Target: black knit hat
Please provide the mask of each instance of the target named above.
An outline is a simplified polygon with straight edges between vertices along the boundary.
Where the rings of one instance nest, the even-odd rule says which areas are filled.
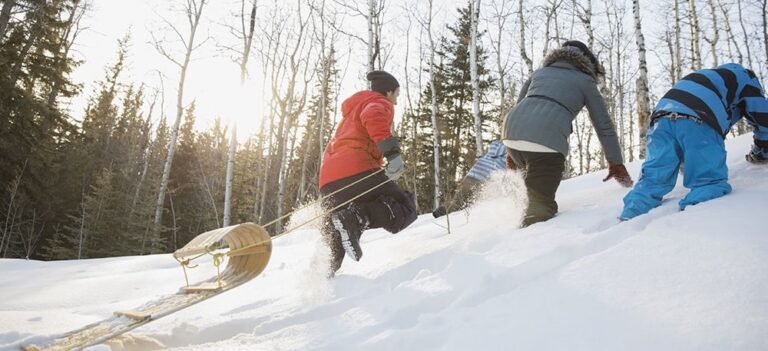
[[[563,43],[563,48],[568,46],[576,48],[584,54],[589,60],[593,65],[595,69],[595,73],[599,75],[604,75],[605,73],[602,66],[599,62],[596,57],[592,52],[583,42],[575,40],[570,40]]]
[[[400,85],[396,78],[389,73],[385,71],[370,71],[366,77],[369,82],[370,80],[371,89],[386,95],[389,91],[395,91]]]

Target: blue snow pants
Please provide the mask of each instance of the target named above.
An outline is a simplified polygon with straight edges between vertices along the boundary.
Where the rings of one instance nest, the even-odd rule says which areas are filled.
[[[679,203],[680,210],[684,210],[686,206],[695,204],[723,196],[731,192],[732,188],[728,183],[728,170],[726,164],[726,154],[723,138],[711,127],[703,123],[689,119],[670,119],[662,117],[657,120],[647,134],[647,157],[643,164],[639,180],[632,190],[623,198],[624,208],[619,219],[626,220],[644,214],[661,204],[662,198],[675,187],[679,168],[684,162],[684,186],[691,190]]]

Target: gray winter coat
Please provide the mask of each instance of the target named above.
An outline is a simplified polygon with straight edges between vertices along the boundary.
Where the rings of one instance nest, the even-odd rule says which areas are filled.
[[[603,99],[597,87],[592,63],[580,53],[569,48],[561,48],[555,50],[545,58],[544,67],[536,70],[522,88],[517,105],[508,113],[504,124],[503,135],[505,140],[523,140],[546,146],[567,156],[569,147],[568,142],[572,129],[572,120],[585,105],[609,163],[623,164],[622,154],[614,127]]]

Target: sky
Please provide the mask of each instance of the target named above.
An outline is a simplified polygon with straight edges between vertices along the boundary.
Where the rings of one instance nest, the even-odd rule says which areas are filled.
[[[561,212],[553,219],[522,229],[518,227],[526,198],[520,175],[513,172],[496,174],[475,206],[451,215],[451,233],[447,232],[445,219],[435,220],[428,213],[395,236],[379,229],[366,231],[361,240],[363,256],[359,263],[346,259],[334,280],[324,279],[327,250],[320,242],[318,230],[310,226],[273,240],[272,258],[262,274],[240,287],[134,330],[110,343],[114,350],[152,350],[151,345],[173,351],[234,350],[573,350],[747,351],[768,349],[768,298],[768,240],[763,223],[754,214],[768,212],[768,166],[748,164],[744,158],[752,142],[750,134],[726,141],[732,194],[680,210],[677,203],[687,192],[680,181],[659,208],[623,223],[617,219],[626,190],[614,182],[602,182],[605,170],[564,181],[557,192]],[[175,293],[184,283],[184,274],[170,254],[49,262],[0,258],[3,283],[0,287],[0,350],[17,350],[19,345],[46,343],[59,334],[111,316],[114,311],[131,309],[162,296]],[[216,275],[212,262],[204,260],[189,274],[194,283]],[[294,215],[292,221],[299,224],[317,211],[312,208]],[[639,174],[640,162],[626,165],[634,178]],[[108,351],[107,345],[97,345],[86,351]]]
[[[130,32],[131,44],[128,60],[128,70],[123,78],[125,82],[143,82],[148,85],[150,98],[156,89],[160,89],[162,76],[165,89],[165,113],[170,120],[174,117],[179,70],[152,47],[150,32],[163,33],[161,17],[177,22],[180,16],[170,10],[171,4],[179,5],[180,1],[156,0],[92,0],[92,10],[83,23],[88,29],[78,38],[75,48],[78,58],[84,61],[72,74],[74,81],[83,84],[83,93],[73,99],[70,105],[71,114],[77,119],[82,118],[84,108],[96,88],[94,83],[104,77],[105,67],[114,63],[118,39]],[[198,41],[209,37],[204,46],[195,52],[186,83],[184,105],[189,105],[194,98],[197,108],[197,129],[208,129],[215,118],[220,116],[226,123],[237,122],[240,139],[256,133],[260,122],[265,116],[264,96],[271,92],[262,90],[263,80],[258,69],[259,59],[255,54],[251,59],[251,78],[243,89],[239,85],[239,68],[221,47],[230,43],[230,36],[223,24],[234,21],[231,11],[238,8],[239,0],[221,0],[207,3],[203,16],[203,27],[199,29]],[[424,3],[405,0],[388,0],[383,34],[385,43],[395,44],[385,68],[405,83],[405,46],[409,46],[409,60],[407,64],[410,74],[412,99],[418,98],[415,75],[419,68],[418,23],[412,23],[410,40],[405,35],[408,11],[425,12]],[[671,85],[660,63],[666,59],[666,50],[659,41],[665,26],[664,15],[658,12],[663,5],[655,0],[642,3],[644,33],[646,41],[652,94],[657,97]],[[358,41],[342,34],[337,40],[341,73],[340,100],[366,87],[365,74],[366,48]],[[455,22],[458,6],[466,6],[466,0],[435,0],[435,18],[433,26],[436,37],[446,33],[445,24]],[[635,61],[631,2],[626,1],[624,29],[626,34],[625,51]],[[368,28],[362,18],[348,14],[342,20],[345,30],[354,35],[366,37]],[[509,52],[515,73],[523,69],[517,50],[518,33],[509,30],[504,36]],[[528,40],[529,45],[534,45],[533,55],[534,65],[538,66],[542,53],[543,40]],[[484,7],[480,28],[489,30],[483,45],[490,50],[488,41],[493,32],[484,21],[492,12]],[[402,91],[395,115],[397,122],[406,105],[406,91]],[[528,34],[533,30],[539,38],[542,34],[542,23],[529,23]],[[595,13],[594,24],[604,31],[605,14]],[[558,20],[569,25],[574,19],[565,11],[560,11]],[[272,1],[259,0],[259,10],[262,15]],[[577,32],[562,33],[563,36],[582,37],[578,23],[574,26]],[[495,60],[490,56],[487,63],[495,71]],[[707,45],[703,45],[706,61],[710,61]],[[702,26],[708,23],[706,10],[702,16]],[[170,50],[181,56],[182,50],[176,47]],[[740,30],[731,19],[733,28],[738,35]],[[632,71],[627,79],[634,80],[636,72]],[[601,58],[606,65],[607,54],[602,53]],[[594,1],[595,11],[603,5]],[[490,6],[491,1],[482,1],[484,6]],[[536,8],[527,8],[528,12],[540,10]],[[725,50],[724,38],[720,50]],[[513,11],[516,5],[508,4]],[[517,19],[511,19],[514,27]],[[550,47],[557,44],[550,41]]]
[[[72,74],[75,80],[84,84],[83,93],[71,103],[74,116],[81,116],[84,106],[96,87],[91,83],[104,77],[105,68],[116,61],[117,40],[129,33],[131,46],[129,50],[128,69],[123,78],[124,82],[144,82],[154,89],[161,88],[160,75],[163,76],[166,99],[166,114],[170,120],[175,116],[175,105],[179,69],[157,53],[151,44],[151,31],[161,32],[161,16],[169,16],[167,2],[159,0],[110,1],[93,1],[93,10],[85,20],[87,29],[78,39],[77,52],[85,62]],[[185,87],[185,106],[196,98],[199,128],[208,128],[216,116],[222,117],[225,122],[236,120],[242,131],[253,131],[257,130],[261,99],[243,99],[244,95],[259,95],[260,88],[251,80],[244,90],[239,88],[239,67],[216,47],[215,35],[211,34],[212,38],[194,55]],[[224,18],[227,12],[215,3],[208,3],[205,9],[205,16],[213,19]],[[222,29],[210,25],[202,28],[199,39]],[[148,93],[150,99],[154,93],[151,89]],[[244,100],[251,102],[243,105]]]
[[[161,86],[160,75],[165,88],[165,114],[170,119],[174,118],[179,69],[158,53],[151,44],[153,31],[159,35],[163,33],[161,16],[175,21],[180,17],[170,9],[171,2],[164,0],[135,0],[131,1],[93,0],[91,13],[82,21],[87,29],[76,39],[75,54],[85,62],[73,72],[73,81],[83,84],[83,93],[73,99],[68,108],[77,120],[82,118],[83,110],[96,88],[93,83],[105,77],[105,68],[116,61],[117,40],[130,33],[130,45],[127,70],[123,77],[124,82],[145,83],[149,86],[147,106],[155,92]],[[229,35],[222,23],[234,19],[230,12],[238,7],[239,0],[225,0],[207,3],[203,15],[203,26],[199,31],[198,40],[208,38],[205,44],[194,53],[185,88],[185,107],[195,98],[197,111],[197,128],[204,129],[210,127],[216,117],[221,117],[225,123],[237,122],[239,139],[256,133],[264,112],[263,91],[258,70],[259,59],[255,56],[251,58],[252,77],[242,89],[239,84],[239,67],[222,47],[230,43]],[[353,51],[341,49],[340,67],[344,68],[340,99],[366,87],[364,79],[364,63],[366,52],[360,43],[346,37],[340,37],[338,45],[354,47]],[[456,11],[451,8],[436,10],[437,22]],[[388,14],[400,11],[398,1],[389,1]],[[352,28],[360,28],[354,35],[367,36],[365,22]],[[396,70],[403,66],[395,58],[388,64]],[[402,114],[404,97],[396,110],[396,116]],[[184,53],[179,46],[174,46],[176,54],[180,57]],[[362,20],[352,17],[346,17],[347,24]],[[259,10],[263,11],[265,0],[261,0]],[[394,22],[384,24],[393,30]],[[452,4],[459,1],[447,0]]]

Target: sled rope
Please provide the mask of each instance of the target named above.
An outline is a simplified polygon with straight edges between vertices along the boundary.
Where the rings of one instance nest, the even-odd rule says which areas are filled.
[[[213,263],[217,270],[217,284],[221,289],[221,277],[220,266],[223,261],[223,253],[215,253],[208,248],[206,248],[206,252],[197,255],[191,258],[180,260],[177,257],[176,259],[179,263],[183,269],[186,285],[188,287],[190,286],[187,272],[187,268],[192,269],[198,267],[198,265],[191,265],[190,263],[195,260],[203,256],[208,255],[212,256]]]
[[[270,241],[291,233],[298,229],[339,209],[347,205],[353,201],[365,195],[391,181],[388,177],[386,180],[346,201],[318,215],[291,228],[291,229],[262,241],[229,251],[226,253],[219,253],[213,254],[210,249],[206,249],[206,252],[184,260],[177,260],[181,265],[184,270],[185,278],[189,286],[186,269],[189,268],[194,268],[198,265],[190,265],[191,262],[203,256],[210,255],[214,257],[214,265],[216,258],[220,259],[222,255],[233,256],[253,248],[264,244]],[[327,195],[332,196],[357,184],[384,171],[384,167],[374,172]],[[309,203],[298,208],[261,226],[267,227],[281,220],[289,217],[293,214],[313,204]]]
[[[267,223],[261,226],[266,228],[273,224],[277,223],[277,222],[289,217],[294,213],[307,207],[314,203],[312,202],[304,205],[290,212]],[[381,167],[379,170],[356,181],[327,195],[328,196],[333,196],[339,192],[344,190],[365,180],[385,170]],[[278,234],[275,238],[279,236]]]
[[[357,195],[354,197],[336,206],[329,210],[325,211],[321,214],[314,217],[280,234],[274,236],[269,240],[273,240],[291,233],[301,227],[327,215],[347,205],[353,201],[365,195],[391,181],[388,177],[386,180]],[[226,255],[231,256],[253,247],[261,245],[267,242],[267,239],[244,247],[229,251]],[[353,185],[358,183],[358,182],[384,170],[382,169],[353,183],[328,195],[330,196]],[[267,225],[271,225],[274,221]]]

